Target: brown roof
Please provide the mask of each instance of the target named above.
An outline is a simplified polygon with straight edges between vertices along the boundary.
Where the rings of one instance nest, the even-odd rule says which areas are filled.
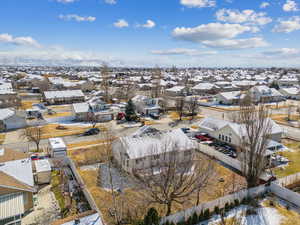
[[[30,186],[19,181],[13,177],[1,171],[0,172],[0,187],[2,186],[8,188],[14,189],[18,189],[27,191],[32,192],[34,191],[34,188]]]
[[[66,218],[54,221],[51,225],[60,225],[74,220],[80,218],[84,217],[97,213],[95,210],[91,210],[89,211],[88,211],[78,214],[67,217]]]
[[[24,153],[9,149],[4,149],[4,154],[2,155],[0,155],[0,163],[6,162],[9,161],[18,160],[22,159],[29,158],[29,154]]]

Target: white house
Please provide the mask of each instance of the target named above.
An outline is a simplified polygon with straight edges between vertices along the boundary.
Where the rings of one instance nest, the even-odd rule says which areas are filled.
[[[216,97],[218,103],[219,101],[219,104],[230,105],[235,105],[240,103],[240,99],[241,100],[246,96],[240,91],[233,91],[229,92],[222,92],[217,94]]]
[[[212,83],[200,83],[198,84],[191,89],[193,93],[193,94],[200,95],[216,94],[218,92],[219,88],[219,87]]]
[[[253,87],[249,90],[250,94],[255,101],[258,102],[278,102],[284,100],[284,98],[282,94],[274,88],[270,88],[264,85],[260,86],[255,86]]]
[[[209,117],[206,117],[197,124],[198,127],[200,132],[204,132],[208,134],[212,137],[216,139],[229,144],[233,146],[239,147],[242,141],[242,139],[245,133],[245,127],[241,124],[231,122],[223,120],[213,118]],[[270,140],[273,140],[272,145],[274,145],[274,142],[278,142],[278,146],[281,146],[280,141],[281,143],[281,138],[283,133],[283,129],[271,119],[269,119],[271,125]]]
[[[162,133],[163,132],[155,132],[151,134],[146,131],[147,135],[136,135],[132,136],[122,137],[117,140],[113,142],[112,149],[114,158],[117,162],[125,171],[129,173],[142,172],[146,172],[146,170],[153,166],[157,168],[161,168],[169,161],[171,157],[176,157],[179,163],[184,161],[190,160],[196,147],[195,143],[186,136],[181,129],[177,129],[170,131]],[[141,132],[144,134],[146,132]]]
[[[20,152],[7,149],[0,149],[0,224],[20,224],[21,219],[24,215],[24,214],[33,210],[33,193],[35,192],[32,165],[29,155]]]
[[[173,87],[165,90],[165,92],[166,94],[172,96],[181,96],[186,94],[187,92],[186,88],[183,86],[175,86]]]
[[[62,138],[49,138],[49,144],[51,157],[57,158],[66,157],[67,155],[67,147]]]
[[[63,91],[45,91],[44,94],[44,100],[49,104],[69,104],[77,102],[84,102],[85,98],[85,97],[84,93],[80,90],[67,90]]]
[[[132,98],[132,102],[133,102],[136,108],[136,111],[141,114],[148,115],[152,113],[160,114],[161,107],[159,105],[159,98],[151,98],[144,96],[140,95],[136,95],[136,96]]]
[[[25,114],[21,112],[18,112],[13,109],[9,108],[4,108],[6,109],[0,109],[0,131],[4,131],[14,129],[23,128],[27,126],[26,120],[25,118]]]
[[[281,88],[279,91],[283,96],[287,98],[292,99],[300,100],[300,89],[295,87],[291,87],[289,88]]]

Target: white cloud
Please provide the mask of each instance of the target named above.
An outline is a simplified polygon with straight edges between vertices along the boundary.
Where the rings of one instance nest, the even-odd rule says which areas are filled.
[[[278,24],[274,27],[272,31],[275,32],[280,32],[289,33],[293,31],[300,30],[300,18],[299,16],[296,16],[292,17],[287,20],[283,20],[279,21],[279,24]]]
[[[200,51],[196,49],[177,48],[176,48],[175,49],[161,50],[155,50],[151,51],[152,54],[159,55],[179,55],[196,56],[201,56],[217,54],[217,52],[215,51]]]
[[[219,21],[234,23],[243,23],[255,25],[264,25],[269,23],[273,21],[271,18],[266,16],[266,13],[261,12],[257,13],[253,10],[243,10],[243,11],[228,9],[221,9],[217,11],[216,16]]]
[[[238,24],[232,24],[210,23],[208,24],[203,24],[196,27],[189,28],[187,27],[178,27],[173,30],[172,35],[176,39],[194,42],[201,42],[205,40],[212,40],[233,38],[240,34],[247,32],[254,32],[253,28],[249,27],[250,26],[245,26]]]
[[[291,0],[287,0],[285,4],[284,4],[282,8],[283,8],[284,11],[288,12],[293,11],[297,11],[299,10],[297,6],[297,3],[295,1]]]
[[[88,17],[81,16],[74,14],[70,14],[66,15],[59,15],[59,19],[61,19],[67,21],[71,21],[73,20],[79,22],[94,22],[96,19],[96,17],[90,16],[86,16]]]
[[[36,47],[41,47],[41,45],[35,40],[31,37],[14,37],[11,35],[4,33],[5,34],[0,34],[0,42],[12,44],[16,45],[20,45]]]
[[[243,39],[224,39],[208,41],[203,41],[202,43],[206,46],[214,48],[218,48],[227,50],[244,49],[261,47],[265,47],[268,46],[268,43],[263,40],[262,38],[258,37],[253,37],[255,38]]]
[[[268,2],[263,2],[259,5],[261,6],[259,7],[263,9],[268,7],[269,5],[270,7],[270,3]]]
[[[116,4],[117,3],[116,0],[104,0],[105,3],[110,4]]]
[[[141,25],[141,27],[148,28],[152,28],[156,26],[156,23],[155,22],[151,20],[147,20],[145,24]]]
[[[72,3],[76,1],[77,0],[55,0],[60,3],[66,3],[64,4],[71,3]]]
[[[216,6],[216,1],[214,0],[180,0],[180,3],[185,6],[187,7],[194,8],[192,7],[199,8],[208,7],[212,7]]]
[[[119,19],[118,21],[114,23],[114,26],[118,28],[122,28],[130,26],[129,25],[127,21],[123,19]]]
[[[281,49],[276,49],[263,52],[264,55],[277,56],[294,56],[300,54],[300,50],[299,49],[291,48],[279,48]]]

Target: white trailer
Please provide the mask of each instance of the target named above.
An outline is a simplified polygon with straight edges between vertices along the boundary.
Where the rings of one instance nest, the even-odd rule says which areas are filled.
[[[66,145],[63,140],[62,138],[49,138],[49,142],[50,150],[51,157],[57,158],[66,157],[67,155],[67,149]]]

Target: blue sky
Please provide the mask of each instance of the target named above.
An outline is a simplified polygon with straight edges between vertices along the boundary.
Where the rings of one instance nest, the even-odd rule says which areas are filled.
[[[233,67],[246,66],[266,67],[271,66],[300,66],[300,0],[294,0],[25,0],[2,0],[0,10],[0,64],[99,65],[104,62],[114,66],[199,66],[218,67],[229,66]]]

